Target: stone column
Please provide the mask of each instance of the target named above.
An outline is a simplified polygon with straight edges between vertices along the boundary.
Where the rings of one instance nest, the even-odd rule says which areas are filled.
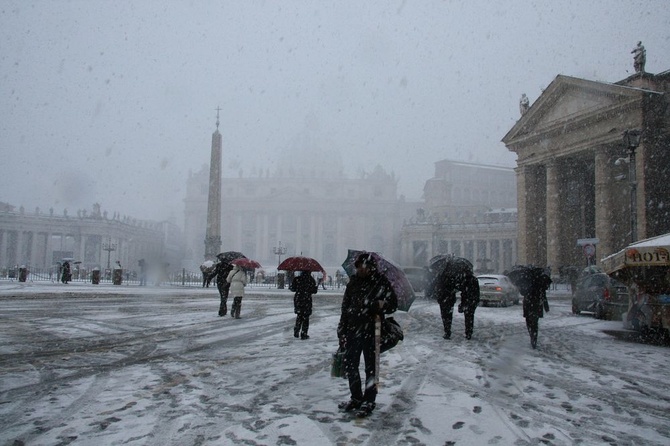
[[[7,266],[7,243],[8,231],[4,230],[0,230],[0,267],[4,267]]]
[[[527,262],[528,253],[527,249],[529,226],[528,218],[526,214],[527,210],[527,201],[528,197],[527,190],[527,183],[530,172],[529,166],[520,166],[515,169],[517,180],[517,234],[518,242],[517,263],[523,264]]]
[[[33,230],[31,240],[30,258],[29,260],[31,267],[35,267],[40,263],[38,257],[38,243],[39,233]]]
[[[642,240],[647,238],[647,221],[646,210],[645,171],[644,166],[646,162],[648,162],[644,143],[643,139],[636,151],[636,179],[637,229],[636,240]]]
[[[612,208],[613,198],[611,195],[612,187],[611,182],[613,162],[606,149],[596,150],[595,155],[595,235],[599,240],[599,243],[596,248],[596,263],[598,264],[602,258],[612,253],[613,247],[614,231],[611,217],[615,214]]]
[[[553,273],[558,274],[558,269],[561,264],[561,256],[560,223],[561,215],[559,173],[559,167],[558,162],[554,159],[546,163],[546,207],[547,259],[547,266],[551,266]]]

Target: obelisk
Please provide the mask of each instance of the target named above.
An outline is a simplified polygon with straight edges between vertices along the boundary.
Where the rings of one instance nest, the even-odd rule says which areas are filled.
[[[222,137],[219,131],[219,114],[220,108],[217,106],[217,114],[216,129],[212,136],[210,169],[208,199],[207,218],[207,222],[205,238],[205,260],[214,260],[221,249],[221,173],[222,147]]]

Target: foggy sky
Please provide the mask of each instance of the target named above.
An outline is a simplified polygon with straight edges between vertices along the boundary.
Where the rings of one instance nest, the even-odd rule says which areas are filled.
[[[614,83],[634,73],[631,51],[640,39],[647,49],[646,72],[657,73],[670,69],[670,9],[665,1],[394,1],[60,1],[0,0],[0,200],[28,209],[67,208],[70,215],[99,201],[103,210],[157,221],[173,215],[181,226],[186,178],[209,160],[211,139],[219,106],[225,177],[249,176],[254,168],[272,170],[279,156],[299,134],[308,133],[327,150],[340,153],[350,178],[362,169],[371,171],[377,163],[399,177],[399,193],[410,199],[420,199],[424,182],[434,174],[434,163],[444,158],[513,167],[516,157],[499,141],[519,118],[518,98],[526,92],[532,103],[558,74]]]

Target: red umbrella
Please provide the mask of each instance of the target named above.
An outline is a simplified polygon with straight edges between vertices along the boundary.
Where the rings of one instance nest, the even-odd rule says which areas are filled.
[[[325,270],[318,261],[312,258],[303,256],[291,256],[293,257],[288,257],[278,265],[277,269],[283,271],[301,271],[318,272],[322,272],[325,280],[326,276]]]
[[[260,268],[262,267],[260,263],[254,260],[253,260],[246,258],[237,258],[239,259],[232,260],[230,263],[234,265],[237,265],[243,268],[248,269],[253,269]]]

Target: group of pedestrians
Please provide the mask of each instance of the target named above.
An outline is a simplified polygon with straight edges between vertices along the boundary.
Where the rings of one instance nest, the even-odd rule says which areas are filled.
[[[349,385],[350,399],[339,404],[339,409],[345,412],[354,412],[357,417],[368,417],[376,407],[378,365],[375,342],[375,323],[382,323],[386,315],[395,312],[398,306],[398,299],[388,279],[378,271],[376,261],[369,252],[358,255],[354,263],[355,271],[345,288],[337,331],[340,350],[344,352],[343,369]],[[461,299],[457,309],[464,314],[466,339],[471,339],[473,335],[475,311],[480,301],[479,283],[472,270],[465,268],[456,271],[445,269],[430,276],[426,295],[435,299],[439,304],[445,339],[451,339],[453,313],[459,290]],[[294,292],[294,310],[296,317],[293,333],[295,338],[308,339],[309,319],[312,312],[312,296],[318,292],[319,286],[310,271],[300,271],[288,288]],[[227,300],[231,293],[234,299],[231,316],[239,319],[244,287],[247,282],[247,275],[241,267],[220,261],[217,265],[217,285],[221,298],[219,317],[227,314]],[[524,297],[523,312],[531,339],[533,349],[537,345],[538,320],[548,308],[546,290],[551,282],[547,277],[548,281],[540,281],[528,288],[520,288],[520,292]],[[359,368],[362,355],[364,362],[365,381],[362,380]]]
[[[233,295],[233,302],[230,314],[234,319],[240,319],[241,306],[245,291],[245,287],[248,281],[246,272],[240,266],[225,262],[220,262],[216,264],[215,273],[217,287],[220,297],[220,304],[218,314],[221,318],[228,313],[227,303],[229,296]]]

